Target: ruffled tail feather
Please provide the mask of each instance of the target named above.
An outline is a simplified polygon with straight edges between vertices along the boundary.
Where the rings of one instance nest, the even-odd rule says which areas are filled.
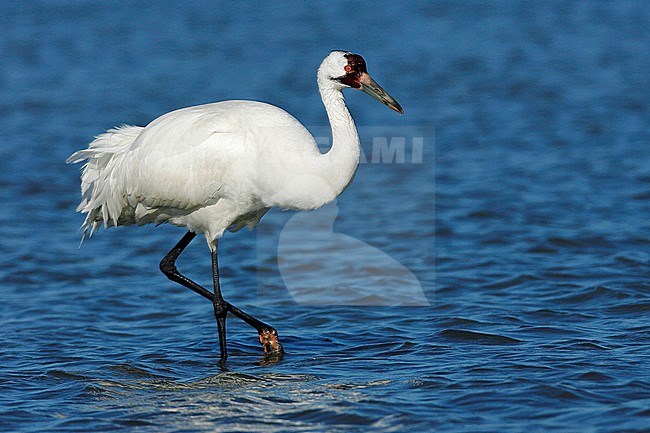
[[[65,162],[69,164],[87,161],[82,168],[81,183],[82,200],[76,210],[87,215],[81,227],[83,232],[81,242],[85,237],[87,233],[89,237],[103,224],[105,228],[118,225],[118,221],[122,212],[127,205],[126,192],[128,181],[124,161],[133,143],[140,134],[144,128],[130,125],[123,125],[96,136],[87,149],[80,150],[72,154]]]

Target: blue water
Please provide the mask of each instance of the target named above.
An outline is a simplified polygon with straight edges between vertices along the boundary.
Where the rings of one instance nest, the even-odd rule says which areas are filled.
[[[512,431],[641,432],[650,427],[649,333],[650,289],[650,7],[644,2],[376,2],[283,4],[188,2],[31,2],[0,2],[0,297],[0,430],[9,432],[218,431],[339,432]],[[228,323],[231,356],[225,366],[218,366],[218,342],[211,306],[200,297],[170,282],[158,270],[158,261],[184,233],[171,226],[111,229],[79,245],[78,167],[64,165],[65,158],[107,128],[123,123],[144,124],[174,108],[223,99],[242,98],[269,101],[294,114],[317,135],[326,131],[326,119],[316,90],[315,69],[331,49],[353,50],[365,56],[370,73],[405,107],[402,117],[364,95],[349,91],[346,97],[360,129],[366,160],[349,189],[331,207],[315,213],[269,212],[256,231],[226,235],[221,243],[222,283],[226,299],[277,327],[288,354],[278,364],[264,361],[255,332],[231,318]],[[199,238],[179,261],[179,268],[206,286],[210,281],[209,252]],[[386,154],[372,162],[377,138],[404,138],[405,162]]]

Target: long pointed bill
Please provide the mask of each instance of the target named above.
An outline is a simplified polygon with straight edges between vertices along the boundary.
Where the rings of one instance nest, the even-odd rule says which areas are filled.
[[[359,90],[360,90],[378,100],[400,114],[405,113],[398,102],[394,99],[377,83],[373,79],[370,75],[363,71],[359,80],[360,85]]]

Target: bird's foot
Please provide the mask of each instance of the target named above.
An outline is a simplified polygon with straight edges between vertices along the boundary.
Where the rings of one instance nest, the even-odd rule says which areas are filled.
[[[259,331],[259,339],[264,351],[265,355],[280,355],[284,353],[283,347],[279,340],[278,334],[276,330],[272,328],[267,328]]]

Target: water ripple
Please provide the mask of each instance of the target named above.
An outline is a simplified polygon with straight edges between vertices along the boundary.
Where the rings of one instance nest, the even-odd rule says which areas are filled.
[[[83,2],[0,2],[3,25],[0,35],[0,200],[0,326],[0,430],[27,432],[198,432],[231,431],[306,432],[647,431],[650,401],[649,359],[650,172],[648,158],[650,97],[649,8],[642,2],[353,2],[285,3],[250,8],[199,1],[158,2],[155,8],[90,0]],[[318,135],[330,136],[311,72],[330,48],[360,49],[378,80],[405,106],[406,116],[393,116],[385,107],[353,91],[345,96],[359,127],[365,163],[361,164],[354,182],[337,201],[333,232],[307,231],[330,242],[316,244],[298,235],[295,261],[284,263],[279,238],[296,213],[270,211],[256,231],[226,235],[220,247],[224,293],[230,301],[277,327],[288,354],[272,363],[262,356],[255,331],[234,320],[228,321],[230,360],[220,364],[212,305],[161,276],[156,265],[183,232],[170,226],[110,229],[79,246],[78,168],[64,165],[65,158],[102,130],[125,121],[143,124],[174,108],[229,98],[263,99],[293,112]],[[178,267],[203,284],[210,284],[210,259],[205,243],[195,242],[180,259]],[[406,139],[405,163],[371,162],[377,138]],[[410,160],[413,141],[423,138],[422,163]],[[341,247],[341,238],[381,255],[366,255]],[[404,272],[388,279],[386,263]],[[319,222],[313,213],[301,214],[306,221]]]

